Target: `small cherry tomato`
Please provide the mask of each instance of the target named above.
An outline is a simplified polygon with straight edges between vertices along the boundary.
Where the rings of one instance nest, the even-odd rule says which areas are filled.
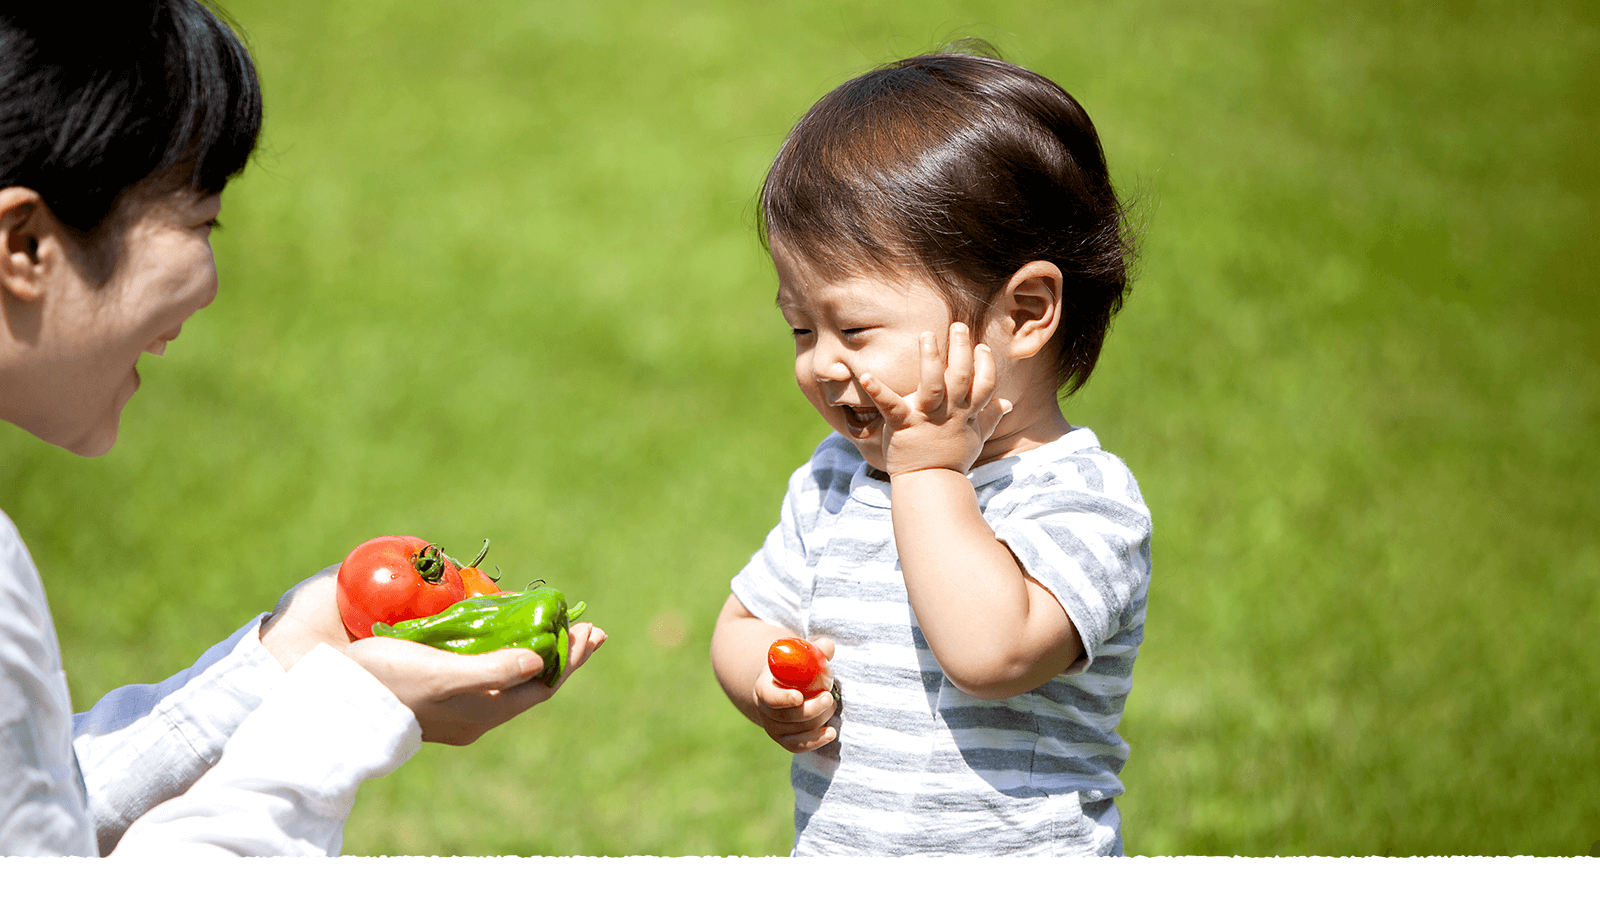
[[[505,590],[498,587],[497,583],[480,569],[470,566],[459,570],[465,593],[465,598],[470,598],[500,593]]]
[[[352,550],[340,567],[337,577],[337,603],[346,629],[353,640],[370,637],[374,622],[394,623],[436,614],[466,597],[459,569],[435,546],[417,537],[405,536],[385,536],[366,541]]]
[[[489,576],[479,567],[486,556],[491,542],[486,538],[477,556],[469,563],[463,565],[453,559],[450,561],[457,565],[462,579],[466,597],[470,598],[505,592],[498,587],[496,579]]]
[[[830,689],[831,681],[827,657],[817,648],[802,638],[786,638],[774,642],[768,650],[768,668],[778,686],[798,690],[809,697]]]

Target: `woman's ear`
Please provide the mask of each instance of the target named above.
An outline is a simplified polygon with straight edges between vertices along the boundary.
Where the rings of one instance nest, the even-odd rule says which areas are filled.
[[[1025,264],[1014,273],[996,298],[998,324],[1005,328],[1009,354],[1014,359],[1031,358],[1044,350],[1060,323],[1064,278],[1056,265],[1047,261],[1035,260]]]
[[[46,267],[41,260],[40,241],[52,224],[51,217],[40,195],[29,188],[13,186],[0,189],[0,289],[19,300],[36,301],[42,294]]]

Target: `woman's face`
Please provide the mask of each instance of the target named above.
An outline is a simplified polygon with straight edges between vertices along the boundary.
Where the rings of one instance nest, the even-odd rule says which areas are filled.
[[[165,197],[124,200],[129,205],[113,213],[115,233],[103,238],[116,255],[110,278],[100,284],[75,263],[61,266],[52,280],[41,322],[40,348],[52,359],[32,388],[39,400],[34,423],[17,422],[45,440],[84,456],[97,456],[109,451],[116,441],[122,409],[140,385],[136,365],[144,353],[162,355],[188,318],[215,298],[218,281],[209,238],[221,208],[220,194],[200,195],[187,191]]]

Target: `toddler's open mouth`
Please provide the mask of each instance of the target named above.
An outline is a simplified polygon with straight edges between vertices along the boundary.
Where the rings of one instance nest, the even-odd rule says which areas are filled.
[[[873,405],[864,407],[850,406],[842,407],[845,421],[853,436],[862,437],[876,424],[882,419],[881,414]]]

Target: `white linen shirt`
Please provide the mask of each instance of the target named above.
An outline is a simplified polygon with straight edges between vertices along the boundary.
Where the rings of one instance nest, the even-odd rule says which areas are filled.
[[[57,638],[38,571],[10,518],[0,511],[0,855],[147,855],[200,852],[246,855],[337,855],[360,782],[391,772],[420,748],[421,729],[411,711],[364,669],[333,648],[321,644],[286,673],[259,642],[259,616],[207,651],[193,666],[156,685],[132,685],[111,692],[87,712],[74,716]]]

